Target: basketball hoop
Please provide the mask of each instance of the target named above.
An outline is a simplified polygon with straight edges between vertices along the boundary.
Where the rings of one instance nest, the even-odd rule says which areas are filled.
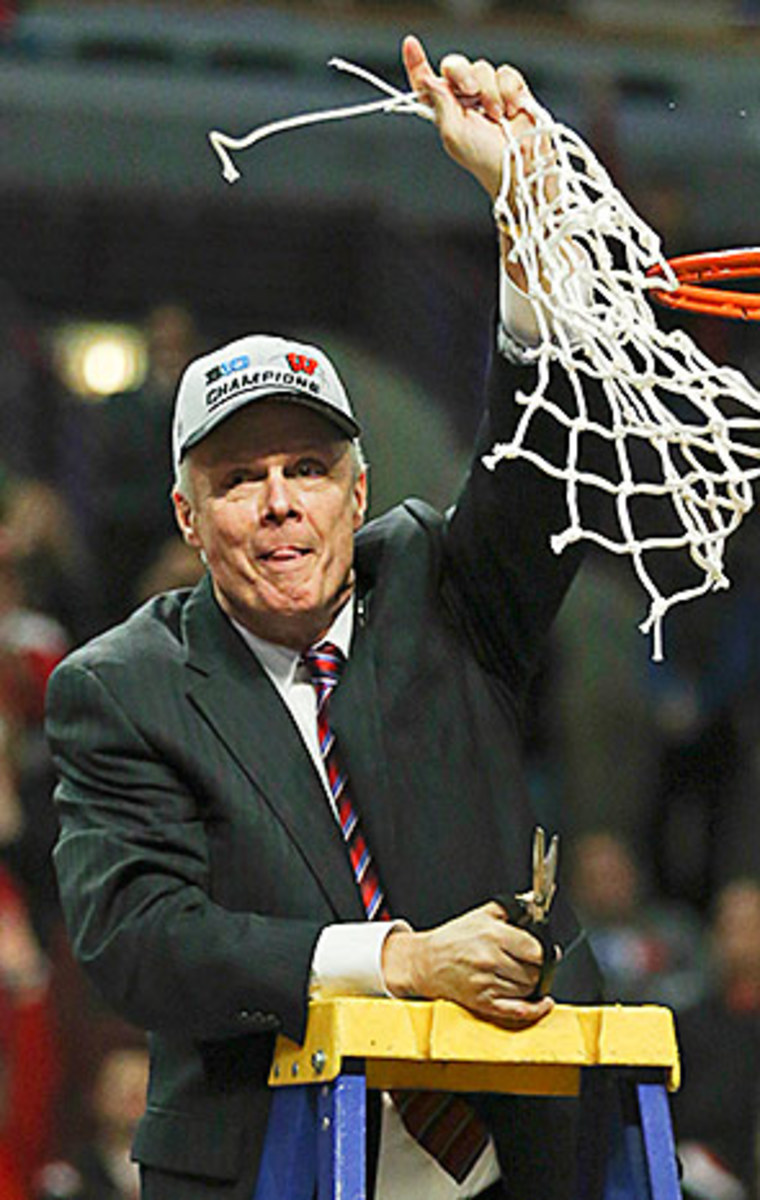
[[[728,318],[751,320],[760,320],[760,294],[703,285],[712,283],[760,277],[760,247],[685,255],[668,260],[679,285],[673,290],[652,289],[651,294],[659,303],[672,308]],[[648,273],[651,278],[661,273],[656,265]]]

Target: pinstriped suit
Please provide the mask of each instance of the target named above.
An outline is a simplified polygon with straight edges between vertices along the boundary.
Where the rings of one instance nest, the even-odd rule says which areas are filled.
[[[57,795],[62,828],[54,859],[75,951],[108,999],[129,1019],[152,1031],[153,1064],[147,1113],[137,1134],[135,1154],[146,1169],[146,1200],[248,1200],[268,1111],[265,1078],[276,1030],[298,1038],[304,1029],[310,957],[321,927],[337,920],[360,920],[364,914],[341,838],[306,750],[273,686],[218,607],[207,578],[194,590],[157,597],[126,622],[70,656],[50,681],[48,730],[61,777]],[[533,824],[520,775],[519,707],[543,637],[578,563],[572,551],[555,558],[546,538],[565,524],[562,489],[521,462],[488,473],[477,460],[453,516],[445,520],[420,502],[409,502],[362,529],[356,544],[358,620],[350,657],[331,705],[331,719],[391,909],[420,927],[431,926],[526,881]],[[562,1195],[569,1175],[561,1151],[565,1116],[535,1122],[532,1102],[484,1101],[505,1166],[519,1197]],[[492,372],[490,408],[480,445],[507,438],[516,407],[508,401],[514,386],[531,387],[532,371],[496,362]],[[561,968],[556,995],[593,999],[594,966],[581,950]],[[557,940],[570,939],[576,927],[560,896],[554,917]]]

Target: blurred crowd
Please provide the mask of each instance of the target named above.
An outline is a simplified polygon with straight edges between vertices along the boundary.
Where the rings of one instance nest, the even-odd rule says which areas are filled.
[[[0,301],[4,319],[0,342],[0,367],[5,385],[0,400],[0,711],[0,1196],[5,1200],[138,1200],[137,1175],[128,1153],[134,1126],[144,1105],[147,1076],[145,1035],[121,1022],[99,1001],[73,962],[62,929],[50,856],[57,826],[51,800],[53,776],[42,728],[46,680],[54,667],[73,645],[119,619],[148,594],[197,580],[201,568],[174,535],[168,498],[170,406],[179,370],[195,350],[195,325],[184,308],[163,305],[145,319],[151,368],[139,391],[93,406],[75,401],[56,379],[45,343],[19,301],[5,292]],[[164,472],[158,458],[165,449]]]
[[[665,664],[653,665],[636,623],[644,616],[638,589],[617,563],[591,557],[564,610],[534,695],[528,731],[532,782],[540,814],[563,838],[561,885],[573,896],[605,974],[608,1000],[666,1003],[677,1013],[685,1082],[673,1105],[687,1195],[704,1200],[757,1200],[760,1103],[760,824],[753,815],[760,787],[760,629],[758,621],[760,526],[752,515],[739,537],[731,591],[683,610],[669,624]],[[45,682],[67,649],[116,621],[157,590],[193,584],[202,567],[174,533],[169,501],[171,405],[179,371],[203,340],[191,313],[176,303],[159,304],[144,316],[150,368],[139,389],[90,405],[67,395],[51,366],[46,339],[18,299],[3,293],[0,341],[0,740],[0,1195],[6,1200],[136,1200],[137,1181],[127,1148],[144,1100],[147,1066],[144,1036],[110,1014],[72,962],[62,927],[49,856],[55,833],[51,766],[42,732]]]

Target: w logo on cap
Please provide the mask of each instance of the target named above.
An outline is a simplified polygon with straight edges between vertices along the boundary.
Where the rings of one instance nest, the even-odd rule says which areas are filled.
[[[318,364],[317,360],[302,354],[292,353],[288,353],[286,357],[289,364],[294,372],[304,372],[309,375],[313,374]]]

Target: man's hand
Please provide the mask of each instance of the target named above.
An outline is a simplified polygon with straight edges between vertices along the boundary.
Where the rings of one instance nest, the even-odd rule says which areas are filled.
[[[517,136],[530,131],[534,123],[524,108],[531,95],[525,81],[516,68],[506,65],[496,67],[483,59],[472,62],[461,54],[449,54],[440,63],[440,75],[435,74],[422,45],[416,37],[409,35],[404,40],[402,48],[403,61],[411,88],[433,109],[443,145],[451,157],[475,177],[494,201],[500,190],[505,138],[501,122],[505,118]]]
[[[509,923],[505,910],[495,902],[488,903],[431,930],[418,932],[401,929],[393,930],[385,941],[382,966],[387,987],[394,996],[449,1000],[459,1004],[481,1017],[508,1028],[517,1028],[534,1023],[551,1011],[554,1002],[549,996],[533,1002],[526,999],[537,985],[544,951],[539,943],[531,934]]]

